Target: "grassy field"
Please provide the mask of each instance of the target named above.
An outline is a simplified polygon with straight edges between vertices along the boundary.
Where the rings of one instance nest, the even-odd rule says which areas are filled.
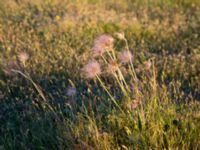
[[[200,0],[194,0],[0,0],[0,150],[13,150],[34,149],[41,150],[45,149],[104,150],[163,149],[200,150]]]

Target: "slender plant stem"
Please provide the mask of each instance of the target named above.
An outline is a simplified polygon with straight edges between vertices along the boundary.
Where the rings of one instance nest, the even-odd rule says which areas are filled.
[[[114,55],[113,57],[107,49],[106,51],[110,58],[114,61],[115,60]]]
[[[128,96],[128,94],[123,85],[123,83],[121,83],[116,73],[113,73],[113,74],[117,81],[122,91],[125,95],[126,96]]]
[[[31,79],[32,78],[22,72],[18,70],[12,69],[13,72],[18,73],[23,76],[23,77],[31,82],[39,94],[46,104],[50,110],[54,112],[56,114],[52,106],[50,106],[47,102],[47,100],[42,91],[39,87],[40,86],[36,86],[38,85]]]
[[[133,64],[131,57],[130,59],[130,64],[132,72],[133,72],[135,81],[137,82],[138,80],[135,70]],[[127,39],[125,37],[124,39],[126,46],[126,48],[129,52],[130,54],[130,51]]]
[[[113,51],[111,51],[114,59],[116,60],[116,57],[114,49],[111,50]]]
[[[122,73],[120,69],[118,67],[118,73],[121,79],[124,83],[128,91],[130,91],[130,89],[129,89],[127,84]]]
[[[101,56],[102,58],[107,65],[108,63],[108,62],[104,56],[102,54]]]
[[[121,107],[119,105],[116,101],[114,97],[112,95],[108,90],[104,84],[101,80],[97,74],[96,76],[104,90],[105,90],[113,102],[119,109],[123,114],[125,114]]]
[[[128,91],[128,87],[124,79],[122,74],[120,74],[119,73],[119,78],[117,74],[113,73],[113,74],[117,81],[121,89],[126,96],[128,96],[128,94],[124,88],[123,85],[124,84],[120,82],[119,79],[121,77],[123,81],[121,82],[124,82],[127,89]],[[102,57],[105,63],[108,64],[108,62],[104,56],[102,54]],[[121,72],[119,68],[118,71],[120,73]]]

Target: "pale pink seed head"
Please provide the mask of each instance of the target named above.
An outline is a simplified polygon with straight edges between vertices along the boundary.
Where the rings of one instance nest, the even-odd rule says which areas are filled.
[[[114,38],[112,36],[105,34],[102,35],[96,38],[94,43],[97,44],[107,45],[107,46],[113,43],[114,42]]]
[[[135,109],[140,105],[142,105],[142,103],[140,99],[135,99],[132,101],[131,108],[131,109]]]
[[[94,60],[90,62],[83,67],[82,70],[86,78],[94,78],[95,76],[100,74],[101,73],[101,69],[100,64],[96,61]]]
[[[18,54],[18,58],[20,62],[24,64],[29,58],[29,55],[25,52],[21,52]]]
[[[118,56],[119,59],[121,63],[127,63],[133,59],[133,55],[128,51],[123,51],[119,53]]]
[[[105,49],[103,49],[101,45],[94,45],[91,50],[92,50],[92,53],[93,57],[97,57],[103,55],[104,51],[105,53]]]
[[[139,103],[137,100],[133,100],[131,108],[134,109],[138,107]]]
[[[67,90],[67,94],[66,92],[67,96],[74,96],[76,93],[76,88],[74,87],[68,87]]]
[[[114,38],[113,37],[109,35],[104,34],[100,36],[95,39],[94,44],[91,50],[92,50],[93,54],[94,57],[103,55],[103,53],[107,50],[109,51],[113,49]]]
[[[151,60],[149,60],[144,63],[145,64],[145,68],[148,70],[151,68],[152,64]]]

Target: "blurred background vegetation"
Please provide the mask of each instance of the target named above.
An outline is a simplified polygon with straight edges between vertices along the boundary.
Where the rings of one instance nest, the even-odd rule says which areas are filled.
[[[0,7],[0,149],[122,149],[161,149],[165,148],[196,149],[200,148],[199,138],[200,120],[199,104],[200,98],[200,0],[194,0],[0,0]],[[134,110],[132,119],[127,118],[103,102],[108,96],[92,81],[85,81],[80,74],[80,69],[90,58],[90,50],[94,40],[97,36],[106,33],[112,35],[120,31],[125,32],[131,50],[134,54],[134,65],[139,71],[147,59],[154,58],[157,75],[156,80],[159,86],[157,98],[161,102],[159,107],[152,104],[145,104],[147,117],[142,119],[140,110]],[[46,102],[41,96],[30,81],[19,74],[12,72],[12,69],[19,70],[30,77],[46,97]],[[25,52],[30,56],[25,65],[20,64],[18,57],[19,52]],[[66,91],[68,87],[74,85],[77,91],[75,97],[68,96]],[[147,87],[144,91],[144,101],[149,102],[152,97]],[[145,84],[149,83],[142,73],[138,72],[139,78]],[[116,49],[123,48],[124,44],[116,40]]]

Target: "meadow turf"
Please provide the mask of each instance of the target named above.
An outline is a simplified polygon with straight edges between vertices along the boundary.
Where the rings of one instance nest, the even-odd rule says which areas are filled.
[[[171,149],[196,150],[200,149],[200,16],[200,0],[195,0],[0,0],[0,150],[43,149],[107,150],[158,149]],[[115,53],[122,51],[126,48],[126,42],[116,38],[116,32],[125,33],[130,52],[134,55],[133,64],[138,80],[133,80],[130,74],[130,69],[126,65],[122,68],[125,79],[132,90],[128,95],[124,94],[123,88],[111,74],[103,72],[92,79],[85,79],[82,71],[85,65],[92,60],[91,49],[96,38],[103,34],[107,34],[115,38],[114,45]],[[28,59],[24,61],[20,59],[22,53],[27,54]],[[139,101],[137,105],[133,108],[133,102]],[[152,62],[148,68],[147,62]],[[99,58],[98,61],[103,64]]]

